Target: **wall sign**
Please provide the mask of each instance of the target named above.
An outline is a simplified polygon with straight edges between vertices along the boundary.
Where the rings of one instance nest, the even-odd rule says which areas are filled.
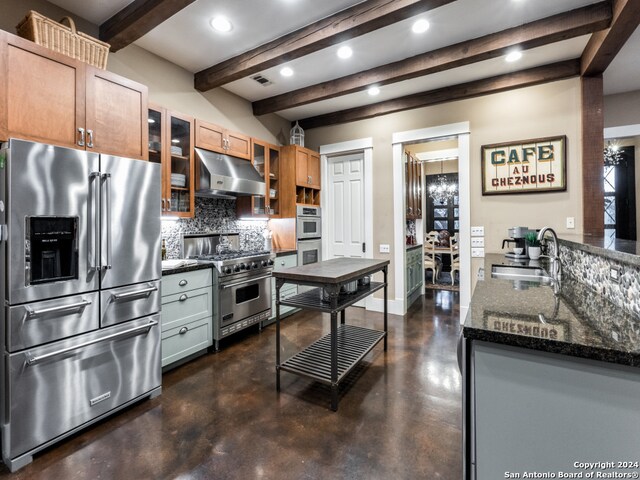
[[[566,190],[566,136],[553,137],[481,146],[482,166],[482,195],[518,193],[530,193]]]

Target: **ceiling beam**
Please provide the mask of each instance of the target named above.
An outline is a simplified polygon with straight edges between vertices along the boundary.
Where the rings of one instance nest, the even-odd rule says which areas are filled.
[[[640,0],[613,0],[613,13],[611,25],[608,29],[593,34],[583,52],[581,60],[581,74],[584,76],[595,76],[603,73],[620,50],[636,29],[640,23]]]
[[[446,70],[501,56],[514,47],[528,49],[587,34],[607,28],[612,18],[610,2],[606,1],[559,14],[506,30],[428,52],[403,60],[361,72],[261,100],[253,102],[253,115],[262,115],[365,90],[372,85],[381,86]]]
[[[99,39],[111,44],[111,51],[115,52],[129,45],[196,0],[135,0],[102,24],[99,28]]]
[[[453,2],[454,0],[366,0],[342,11],[239,55],[197,73],[194,79],[195,88],[200,91],[206,91],[254,74],[264,70],[362,35],[400,21]]]
[[[309,129],[367,119],[396,112],[482,96],[569,78],[580,75],[580,59],[574,59],[489,78],[415,94],[373,104],[303,119],[298,122],[305,129]]]

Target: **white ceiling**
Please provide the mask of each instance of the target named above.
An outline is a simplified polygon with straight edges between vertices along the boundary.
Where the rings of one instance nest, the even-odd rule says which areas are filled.
[[[422,53],[601,1],[599,0],[459,0],[426,13],[352,39],[346,42],[354,51],[353,57],[345,61],[334,55],[340,44],[291,61],[287,65],[294,69],[294,76],[286,78],[279,74],[280,66],[259,72],[274,83],[265,87],[248,78],[240,79],[223,87],[251,102],[365,70]],[[137,45],[194,73],[358,3],[360,1],[336,0],[197,0],[138,40]],[[499,58],[385,86],[376,98],[360,92],[279,112],[285,118],[293,120],[377,102],[401,96],[488,77],[516,70],[579,57],[589,38],[585,36],[526,51],[521,61],[509,65]],[[639,28],[605,73],[605,94],[616,93],[640,89],[640,30]],[[49,0],[53,3],[99,25],[132,1],[130,0]],[[209,20],[218,13],[227,16],[235,26],[228,34],[215,33],[209,26]],[[427,18],[432,25],[426,33],[419,35],[411,33],[411,26],[417,18]]]

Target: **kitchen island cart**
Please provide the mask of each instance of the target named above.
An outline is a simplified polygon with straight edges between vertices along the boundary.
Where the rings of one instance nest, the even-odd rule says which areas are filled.
[[[280,392],[280,375],[282,370],[316,380],[331,387],[331,407],[335,412],[338,407],[338,386],[358,363],[383,339],[385,352],[387,348],[387,278],[389,261],[355,258],[337,258],[309,265],[295,267],[273,272],[276,282],[276,388]],[[331,314],[331,332],[303,350],[281,363],[280,336],[280,306],[287,306],[324,312]],[[384,322],[383,331],[345,324],[345,309],[381,289],[384,290]],[[280,299],[280,291],[285,283],[315,287],[300,294],[284,299]],[[382,270],[384,277],[383,282],[369,282],[370,276]],[[337,321],[339,312],[341,317],[340,327]]]

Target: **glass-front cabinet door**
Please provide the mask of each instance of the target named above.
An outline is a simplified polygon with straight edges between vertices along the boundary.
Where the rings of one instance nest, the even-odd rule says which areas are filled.
[[[280,215],[278,195],[279,155],[280,151],[279,147],[256,139],[252,139],[252,155],[251,162],[256,170],[265,181],[266,192],[264,196],[239,197],[236,202],[237,216],[240,218],[263,218],[276,217]]]
[[[267,195],[269,199],[268,205],[270,217],[280,217],[280,204],[279,200],[280,194],[279,182],[280,174],[280,148],[274,145],[269,145],[268,148],[269,155],[268,156],[269,166],[268,170]]]
[[[161,163],[162,167],[162,216],[194,217],[194,118],[173,112],[158,106],[150,106],[148,119],[149,127],[149,161]]]

